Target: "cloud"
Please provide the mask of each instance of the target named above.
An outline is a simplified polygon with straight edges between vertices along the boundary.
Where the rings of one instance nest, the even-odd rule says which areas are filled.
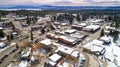
[[[113,5],[117,6],[115,5],[119,6],[118,5],[120,6],[120,0],[0,0],[0,5],[19,5],[28,4],[37,5],[41,4],[50,5],[59,5],[57,6],[63,5],[65,5],[68,6],[66,5],[71,6],[69,5],[74,6],[115,6]]]

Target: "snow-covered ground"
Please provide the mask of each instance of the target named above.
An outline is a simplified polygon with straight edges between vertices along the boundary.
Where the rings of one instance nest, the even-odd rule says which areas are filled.
[[[119,37],[117,41],[116,42],[116,43],[113,42],[113,38],[111,36],[110,38],[112,42],[108,45],[104,46],[106,50],[106,51],[104,55],[104,56],[107,60],[107,65],[108,63],[107,67],[120,67],[120,46],[119,48],[120,44],[120,34]],[[118,45],[119,45],[119,46],[118,47]]]

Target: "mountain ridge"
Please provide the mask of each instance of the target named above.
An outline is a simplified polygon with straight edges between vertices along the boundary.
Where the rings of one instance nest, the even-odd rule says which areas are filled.
[[[11,9],[10,10],[14,9],[19,10],[25,10],[30,9],[30,10],[34,9],[47,10],[120,10],[120,6],[59,6],[45,5],[17,5],[15,6],[0,6],[0,10],[4,10],[9,9],[7,10]]]

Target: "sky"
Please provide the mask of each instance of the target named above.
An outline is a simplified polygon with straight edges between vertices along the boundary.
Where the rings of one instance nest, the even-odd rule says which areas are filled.
[[[49,5],[62,6],[120,6],[120,0],[0,0],[0,5],[4,5],[2,6],[7,5]]]

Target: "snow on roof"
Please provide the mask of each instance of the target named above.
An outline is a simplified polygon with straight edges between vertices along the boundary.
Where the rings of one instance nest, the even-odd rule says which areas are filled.
[[[73,33],[77,31],[75,29],[71,29],[69,30],[65,30],[66,33]]]
[[[84,23],[81,23],[78,25],[82,26],[86,26],[88,24]]]
[[[55,33],[62,34],[64,34],[64,31],[57,30],[56,32],[55,30]]]
[[[104,27],[107,29],[115,29],[115,27],[107,26]]]
[[[86,22],[94,22],[95,23],[103,21],[102,19],[87,19]]]
[[[61,60],[61,56],[57,54],[54,54],[48,58],[54,62],[57,62],[60,58]]]
[[[110,37],[104,36],[99,39],[105,41],[109,42],[111,39],[109,38]]]
[[[62,47],[58,47],[58,51],[60,51],[70,55],[70,54],[75,50],[65,46],[60,46]]]
[[[49,65],[50,63],[53,67],[54,66],[57,64],[55,62],[49,61]]]
[[[76,33],[74,34],[70,34],[70,36],[77,38],[82,38],[87,35],[83,34],[79,34],[81,33],[77,34]]]
[[[28,57],[30,55],[31,51],[28,51],[28,52],[22,55],[22,57]]]
[[[72,52],[71,56],[76,57],[80,56],[79,55],[79,52],[77,51],[73,51],[75,52]]]
[[[52,43],[50,39],[46,39],[39,42],[42,44],[47,45],[51,45],[51,43]]]
[[[73,42],[77,39],[73,37],[71,37],[73,38],[64,36],[59,36],[59,38],[61,38],[65,40],[71,42]]]
[[[74,50],[74,49],[64,46],[56,45],[58,46],[58,50],[57,48],[56,52],[60,51],[64,53],[68,54],[74,57],[78,57],[79,53],[79,52]]]
[[[95,45],[103,45],[104,42],[99,40],[94,39],[91,43]]]
[[[97,45],[95,45],[91,43],[88,43],[83,47],[89,49],[92,51],[97,51],[101,52],[104,48],[104,47]]]
[[[98,25],[90,25],[88,26],[87,26],[84,28],[96,30],[97,29],[101,26]]]
[[[19,67],[27,67],[28,62],[26,60],[22,60],[20,64],[19,63]]]
[[[0,46],[1,48],[5,46],[6,46],[6,44],[2,42],[1,41]]]

